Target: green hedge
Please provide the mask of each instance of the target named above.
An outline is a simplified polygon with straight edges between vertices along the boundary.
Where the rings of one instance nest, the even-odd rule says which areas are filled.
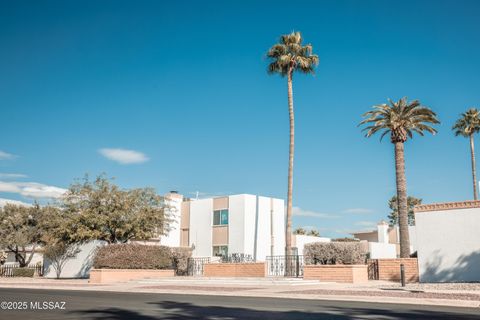
[[[13,271],[13,276],[16,277],[33,277],[35,272],[35,269],[31,268],[14,268]]]
[[[366,255],[359,242],[318,242],[314,243],[306,244],[304,248],[304,256],[306,265],[307,264],[366,264]]]
[[[175,269],[177,274],[185,274],[187,271],[187,261],[191,254],[190,248],[172,248],[163,246],[132,244],[113,244],[101,247],[96,252],[93,264],[94,268],[115,269]]]

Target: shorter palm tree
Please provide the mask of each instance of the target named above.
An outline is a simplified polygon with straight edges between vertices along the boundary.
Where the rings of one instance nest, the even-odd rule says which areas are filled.
[[[417,100],[408,102],[406,96],[397,102],[389,100],[389,104],[383,104],[374,106],[372,110],[363,115],[364,119],[359,125],[368,124],[362,131],[366,131],[366,137],[369,137],[378,132],[381,133],[381,140],[385,135],[390,134],[390,140],[394,144],[395,152],[396,186],[397,190],[400,242],[400,258],[408,258],[410,254],[410,249],[408,227],[407,193],[406,184],[404,152],[404,144],[408,138],[413,138],[413,133],[417,133],[423,136],[425,131],[435,134],[437,131],[429,124],[438,124],[439,122],[434,112],[430,109],[424,106]]]
[[[475,108],[471,108],[466,112],[461,115],[452,128],[456,136],[468,137],[470,141],[471,163],[472,168],[473,188],[474,199],[478,200],[477,184],[476,173],[476,165],[474,147],[474,134],[480,131],[480,111]]]

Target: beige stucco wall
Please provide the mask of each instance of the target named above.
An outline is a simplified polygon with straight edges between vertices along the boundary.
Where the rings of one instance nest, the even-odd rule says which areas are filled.
[[[228,245],[228,226],[213,226],[212,231],[212,244],[213,246],[224,245]]]
[[[185,247],[189,246],[189,233],[188,229],[182,229],[181,234],[181,240],[180,245],[181,247]]]
[[[183,229],[188,229],[190,224],[190,201],[186,201],[181,203],[181,219],[180,228]]]
[[[214,198],[213,201],[213,210],[229,209],[229,198],[227,197],[221,197],[219,198]]]
[[[363,240],[371,242],[378,242],[378,232],[376,231],[371,231],[373,232],[365,233],[361,233],[353,234],[355,238],[356,238],[362,241]]]
[[[390,227],[388,233],[389,239],[389,243],[394,244],[398,243],[398,241],[397,228],[393,227]]]

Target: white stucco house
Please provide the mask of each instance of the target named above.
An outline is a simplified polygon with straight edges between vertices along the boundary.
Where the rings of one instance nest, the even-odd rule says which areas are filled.
[[[194,200],[184,198],[179,193],[171,192],[166,196],[173,199],[176,210],[172,215],[171,229],[168,235],[160,237],[159,244],[177,247],[193,247],[192,257],[212,257],[224,255],[239,254],[250,255],[254,260],[264,261],[266,256],[273,255],[283,255],[285,250],[285,219],[284,200],[248,194],[241,194]]]
[[[480,281],[480,201],[465,201],[458,202],[427,204],[415,206],[415,215],[417,235],[419,276],[421,282],[461,282]]]
[[[294,234],[292,236],[292,246],[295,250],[296,248],[296,252],[299,256],[304,254],[304,246],[307,244],[319,242],[331,242],[331,238],[308,235]]]
[[[400,254],[399,226],[391,226],[386,222],[382,220],[377,225],[376,229],[355,232],[351,233],[355,239],[358,239],[365,247],[365,248],[369,253],[371,259],[376,259],[397,258]],[[410,253],[417,251],[417,241],[416,226],[409,226]]]
[[[171,220],[170,229],[167,235],[145,241],[137,241],[140,243],[152,245],[163,245],[173,247],[192,247],[192,257],[215,257],[236,254],[246,255],[257,261],[265,261],[266,257],[272,255],[285,255],[285,206],[283,200],[274,198],[247,194],[241,194],[201,199],[189,199],[176,192],[170,192],[165,196],[171,209],[169,213]],[[62,278],[81,278],[88,277],[93,260],[95,249],[106,244],[102,241],[94,241],[80,245],[80,253],[74,258],[68,260],[62,272]],[[326,241],[330,239],[308,236],[297,236],[293,238],[294,246],[298,248],[298,254],[302,254],[304,245],[311,242]],[[45,276],[52,278],[56,276],[54,270],[47,260],[45,262]]]

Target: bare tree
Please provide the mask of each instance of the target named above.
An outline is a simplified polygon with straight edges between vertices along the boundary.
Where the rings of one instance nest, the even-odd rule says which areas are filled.
[[[59,242],[58,243],[47,245],[44,252],[44,257],[50,261],[52,266],[56,273],[56,278],[59,279],[66,263],[69,259],[75,258],[80,251],[77,244],[70,244]]]

